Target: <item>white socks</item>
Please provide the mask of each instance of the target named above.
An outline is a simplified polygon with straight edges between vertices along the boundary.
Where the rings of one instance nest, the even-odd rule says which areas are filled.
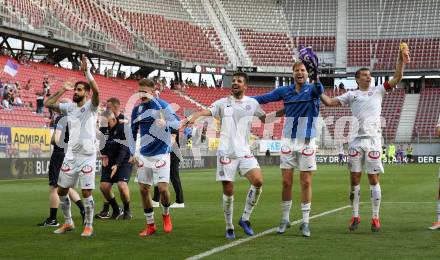
[[[440,200],[439,198],[437,205],[437,221],[440,222]]]
[[[372,218],[377,219],[375,218],[379,218],[379,212],[381,200],[381,191],[380,184],[378,183],[375,185],[370,185],[371,198],[372,208]]]
[[[86,226],[92,226],[93,222],[94,212],[94,203],[92,195],[87,198],[84,198],[85,217],[85,222]],[[69,210],[70,212],[70,207]]]
[[[226,225],[226,229],[234,229],[234,227],[232,223],[233,213],[233,206],[234,196],[228,196],[224,194],[223,195],[223,207]]]
[[[247,195],[245,204],[244,211],[242,216],[242,220],[244,221],[248,221],[253,210],[255,206],[258,202],[258,200],[262,191],[262,187],[258,187],[258,188],[252,185],[251,186]]]
[[[360,193],[360,185],[356,185],[351,187],[350,195],[350,199],[352,207],[352,216],[354,217],[358,217],[359,215],[359,211]]]
[[[303,218],[302,222],[305,223],[309,223],[309,218],[311,207],[311,202],[307,203],[301,203],[301,209]]]
[[[60,207],[62,210],[66,225],[67,224],[73,224],[71,213],[71,203],[69,198],[67,194],[66,196],[60,196]]]
[[[292,200],[288,200],[290,201],[283,201],[281,202],[282,212],[282,219],[287,221],[290,222],[290,212],[292,205]]]

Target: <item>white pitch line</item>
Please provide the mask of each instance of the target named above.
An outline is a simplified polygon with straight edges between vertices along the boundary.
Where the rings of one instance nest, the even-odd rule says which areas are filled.
[[[212,249],[203,253],[187,258],[185,259],[188,260],[195,260],[203,258],[230,248],[250,241],[257,238],[261,237],[274,232],[277,231],[277,227],[275,227],[262,232],[252,236],[234,241],[225,245],[218,247]],[[321,213],[310,217],[310,219],[313,219],[321,217],[339,211],[352,207],[349,205],[347,205],[342,207],[327,211]],[[295,225],[301,223],[302,218],[301,220],[298,220],[291,222],[291,225]]]

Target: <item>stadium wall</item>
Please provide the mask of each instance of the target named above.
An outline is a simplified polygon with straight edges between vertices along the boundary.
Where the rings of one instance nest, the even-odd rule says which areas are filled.
[[[0,180],[17,179],[23,179],[46,178],[48,177],[49,162],[50,158],[0,158]],[[179,167],[184,170],[189,170],[199,168],[215,168],[217,160],[216,156],[209,156],[196,159],[193,157],[184,157]],[[423,156],[414,156],[414,163],[423,164],[440,164],[440,156],[427,155]],[[265,166],[271,165],[274,166],[278,166],[280,161],[279,156],[256,156],[257,159],[260,165]],[[334,164],[338,163],[338,156],[317,155],[316,159],[319,164]],[[96,173],[99,175],[102,164],[101,160],[97,160],[96,169]]]

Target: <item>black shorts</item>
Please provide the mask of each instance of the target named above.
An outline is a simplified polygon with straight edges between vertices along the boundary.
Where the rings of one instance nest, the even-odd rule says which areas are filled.
[[[100,182],[116,183],[120,181],[122,181],[128,183],[130,179],[132,170],[132,165],[128,163],[122,164],[118,169],[116,173],[113,177],[114,178],[110,178],[111,172],[111,166],[110,162],[108,167],[102,167],[102,171],[101,178]]]
[[[64,152],[53,152],[50,159],[49,166],[49,185],[55,187],[57,187],[57,185],[59,174],[62,164],[64,160],[65,154]]]

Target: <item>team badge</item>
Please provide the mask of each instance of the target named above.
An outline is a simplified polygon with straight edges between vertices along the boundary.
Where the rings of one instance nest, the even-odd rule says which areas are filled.
[[[371,151],[369,152],[368,153],[368,157],[372,159],[379,159],[381,155],[379,151]]]
[[[70,165],[65,162],[62,164],[61,171],[66,173],[70,171],[71,170]]]
[[[89,165],[84,166],[81,170],[81,172],[87,175],[87,174],[91,174],[93,170],[93,167]]]
[[[155,166],[157,169],[162,168],[165,166],[166,166],[166,162],[163,160],[158,160],[157,162],[156,160]]]
[[[231,159],[227,157],[223,156],[221,156],[220,159],[220,163],[224,165],[229,164],[231,163]]]
[[[312,156],[314,153],[314,149],[312,148],[306,148],[302,150],[302,155],[307,156]]]
[[[282,146],[281,149],[281,153],[283,154],[287,154],[291,153],[291,150],[289,146]]]
[[[359,155],[359,153],[356,149],[352,148],[350,148],[349,151],[349,156],[351,157],[355,157]]]
[[[82,114],[83,113],[85,112],[85,108],[84,107],[80,110]]]
[[[370,90],[368,93],[368,96],[372,96],[373,94],[372,90],[371,92]]]
[[[251,106],[250,105],[246,105],[245,109],[247,110],[251,110]]]

